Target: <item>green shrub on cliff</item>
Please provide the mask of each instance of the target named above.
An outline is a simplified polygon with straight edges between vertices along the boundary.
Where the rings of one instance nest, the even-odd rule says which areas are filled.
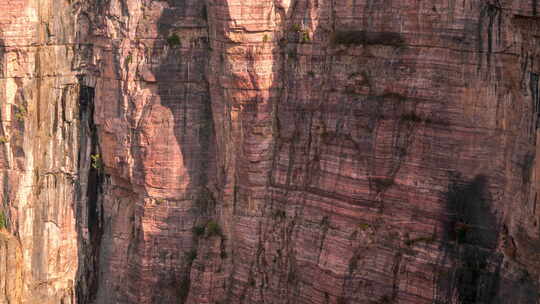
[[[97,170],[101,170],[103,166],[100,154],[92,154],[91,156],[90,154],[91,160],[91,164],[92,168]]]
[[[276,219],[282,219],[286,218],[286,211],[282,210],[278,210],[280,209],[273,211],[273,218]]]
[[[218,236],[222,236],[222,232],[220,227],[218,223],[212,220],[208,222],[206,226],[206,235],[207,237]]]
[[[207,225],[198,226],[194,226],[192,230],[193,233],[195,237],[200,237],[205,236],[206,238],[214,236],[223,236],[222,231],[218,223],[212,220],[211,220],[205,224]]]
[[[15,109],[16,109],[15,113],[14,117],[15,115],[16,120],[21,121],[21,122],[25,120],[24,119],[27,113],[27,108],[22,105],[15,105]]]
[[[366,223],[360,223],[358,226],[360,229],[364,231],[370,228],[371,227],[370,224]]]
[[[167,42],[171,48],[172,47],[180,46],[181,42],[180,37],[175,33],[173,34],[167,38]]]
[[[127,65],[131,64],[133,58],[131,53],[126,57],[125,62]]]
[[[197,250],[195,249],[193,249],[186,252],[186,259],[188,263],[192,263],[197,257]]]
[[[301,33],[301,43],[307,43],[311,41],[311,39],[308,31],[307,30],[303,30]]]
[[[194,226],[192,232],[193,230],[193,234],[198,237],[203,236],[205,231],[205,227],[203,226]]]
[[[2,211],[0,211],[0,229],[4,229],[7,228],[7,220],[4,212]]]

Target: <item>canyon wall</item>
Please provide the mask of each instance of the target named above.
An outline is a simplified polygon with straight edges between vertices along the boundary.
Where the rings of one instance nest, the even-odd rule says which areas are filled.
[[[537,0],[438,0],[434,1],[384,0],[166,0],[4,0],[0,5],[0,170],[1,178],[0,263],[0,303],[292,303],[540,303],[540,241],[538,195],[539,59],[540,21]]]
[[[0,3],[0,145],[1,205],[2,229],[8,228],[9,234],[2,230],[2,262],[0,282],[6,282],[1,289],[7,292],[7,296],[0,296],[1,303],[20,303],[17,298],[26,303],[75,303],[75,285],[79,264],[79,238],[81,234],[77,227],[76,197],[80,181],[79,176],[85,173],[78,168],[79,141],[78,90],[75,31],[75,8],[65,1],[55,0],[5,0]]]

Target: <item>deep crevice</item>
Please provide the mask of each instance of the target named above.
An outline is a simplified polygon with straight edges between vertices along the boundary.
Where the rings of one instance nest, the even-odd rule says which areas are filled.
[[[101,205],[101,198],[103,178],[104,178],[101,166],[94,164],[91,156],[99,155],[99,146],[97,129],[93,119],[94,111],[94,100],[95,92],[93,87],[81,85],[79,99],[79,117],[81,126],[80,135],[79,172],[87,172],[86,186],[79,181],[78,188],[78,203],[77,210],[79,214],[78,220],[87,218],[87,223],[79,223],[79,226],[87,224],[88,232],[88,239],[80,239],[80,251],[82,261],[79,266],[76,293],[78,303],[93,303],[97,294],[99,278],[99,253],[100,245],[103,233],[103,215]]]
[[[444,298],[453,300],[461,304],[486,303],[492,303],[496,296],[501,279],[502,256],[495,251],[500,234],[498,220],[492,209],[492,200],[489,190],[489,183],[487,177],[483,175],[477,175],[473,180],[468,180],[458,173],[450,177],[451,182],[446,193],[444,199],[449,217],[449,221],[445,225],[443,249],[450,259],[452,266],[447,275],[438,274],[438,284],[439,292]]]

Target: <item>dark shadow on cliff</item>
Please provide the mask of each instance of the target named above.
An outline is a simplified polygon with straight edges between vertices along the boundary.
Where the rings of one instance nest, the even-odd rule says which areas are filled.
[[[445,253],[454,265],[439,277],[439,290],[440,300],[445,299],[450,300],[457,295],[457,303],[467,304],[480,302],[491,303],[495,296],[500,277],[500,271],[502,256],[495,252],[499,235],[497,221],[491,209],[491,198],[489,194],[487,176],[479,175],[469,181],[456,174],[451,177],[451,182],[445,194],[444,200],[446,209],[449,215],[449,220],[445,224],[445,230],[443,236],[443,245]]]
[[[170,208],[165,217],[168,225],[176,226],[179,219],[196,218],[192,223],[183,225],[189,230],[182,233],[182,238],[192,238],[192,229],[198,225],[204,225],[214,214],[215,199],[208,187],[214,167],[214,130],[207,79],[205,74],[209,55],[209,44],[204,1],[196,0],[167,0],[168,6],[157,21],[160,38],[155,43],[151,51],[149,61],[157,61],[153,58],[159,58],[159,64],[152,64],[150,68],[156,79],[158,98],[151,101],[169,109],[172,117],[175,141],[174,145],[178,145],[189,182],[185,191],[186,196],[170,203],[177,204],[186,204],[185,198],[189,201],[188,211]],[[190,270],[197,253],[197,238],[193,237],[193,242],[186,244],[185,240],[177,240],[178,246],[174,248],[160,248],[158,235],[145,236],[155,238],[156,247],[149,251],[159,251],[159,257],[173,257],[168,266],[159,265],[151,270],[159,278],[154,286],[143,286],[135,283],[131,292],[139,297],[150,297],[152,303],[185,303],[190,289]],[[146,151],[134,151],[140,162],[143,158]],[[143,268],[143,261],[135,262],[136,267]],[[144,250],[143,246],[134,243],[136,250]],[[190,32],[188,37],[183,37],[182,32]],[[134,269],[135,274],[143,269]],[[139,137],[143,135],[136,132],[135,136]],[[145,168],[141,163],[137,168]],[[140,258],[145,254],[139,251]]]
[[[94,116],[95,88],[84,85],[81,77],[79,83],[79,113],[80,127],[78,164],[79,164],[78,172],[87,172],[88,176],[82,177],[86,182],[77,181],[76,190],[78,196],[75,200],[75,213],[77,217],[78,248],[80,257],[77,274],[76,296],[78,303],[93,303],[97,294],[100,272],[99,267],[101,243],[103,231],[102,191],[102,186],[104,178],[103,166],[100,153],[97,128],[94,122]],[[84,239],[83,225],[87,224],[88,238]],[[87,218],[87,223],[82,220]]]
[[[532,281],[508,279],[502,276],[504,255],[497,251],[499,239],[504,238],[507,232],[505,227],[500,225],[493,209],[491,196],[489,190],[489,179],[483,175],[478,175],[470,181],[458,174],[453,174],[450,179],[450,183],[444,197],[444,202],[449,218],[445,225],[443,240],[443,263],[451,268],[441,268],[437,274],[437,284],[436,303],[457,303],[462,304],[485,303],[535,303],[540,298]],[[518,291],[512,298],[501,297],[501,290],[507,289]],[[514,302],[520,297],[520,302]]]
[[[116,194],[119,187],[108,184],[107,168],[101,162],[97,127],[93,120],[95,88],[84,85],[80,80],[80,117],[81,123],[79,173],[89,166],[87,184],[79,184],[78,193],[87,195],[84,199],[79,196],[76,214],[88,218],[88,242],[80,237],[79,242],[79,254],[81,258],[77,275],[78,279],[76,294],[79,303],[94,303],[101,300],[110,303],[127,303],[146,302],[166,304],[184,303],[187,296],[192,259],[190,253],[197,248],[197,241],[191,239],[193,226],[205,222],[213,216],[215,200],[207,186],[212,177],[214,161],[214,134],[208,87],[205,74],[209,50],[205,17],[204,2],[197,0],[170,0],[158,20],[160,39],[156,39],[145,55],[147,62],[137,63],[139,68],[146,66],[156,79],[143,84],[157,90],[157,95],[143,109],[141,124],[151,123],[152,107],[162,105],[170,110],[176,143],[170,143],[180,148],[189,183],[184,196],[164,199],[158,196],[148,207],[149,193],[139,187],[136,194],[137,200],[110,197],[110,193]],[[115,269],[111,269],[115,257],[109,256],[118,251],[115,240],[114,221],[121,221],[104,212],[103,204],[113,204],[117,198],[117,203],[128,204],[119,214],[130,218],[125,221],[131,226],[126,255],[128,261],[120,261],[127,269],[114,273]],[[146,175],[157,174],[143,164],[149,150],[139,144],[147,139],[140,129],[133,128],[131,152],[134,157],[135,179],[144,180]],[[112,68],[117,79],[122,79],[122,66],[131,64],[132,58],[122,58],[117,52],[120,47],[115,39],[113,44]],[[166,235],[153,232],[141,231],[141,221],[144,216],[157,218],[157,226],[166,230]],[[194,30],[198,27],[207,34],[197,38],[178,37],[174,30]],[[168,168],[161,167],[158,174],[168,174]],[[98,17],[104,8],[98,4],[96,9]],[[174,241],[164,240],[168,247],[162,244],[163,239],[175,237]],[[82,208],[81,200],[87,200],[87,206]],[[124,6],[121,14],[130,14]],[[139,193],[148,201],[139,201]],[[78,235],[83,235],[82,227],[78,227]],[[104,104],[109,100],[95,100]],[[117,115],[125,114],[119,109]],[[103,195],[104,190],[109,196]]]

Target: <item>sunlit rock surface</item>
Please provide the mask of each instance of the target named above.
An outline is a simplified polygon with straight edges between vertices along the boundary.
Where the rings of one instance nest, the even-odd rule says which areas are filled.
[[[7,229],[0,234],[0,303],[333,303],[337,304],[400,303],[539,303],[540,247],[537,152],[540,64],[540,7],[536,0],[337,1],[299,0],[3,0],[0,4],[0,191]]]

